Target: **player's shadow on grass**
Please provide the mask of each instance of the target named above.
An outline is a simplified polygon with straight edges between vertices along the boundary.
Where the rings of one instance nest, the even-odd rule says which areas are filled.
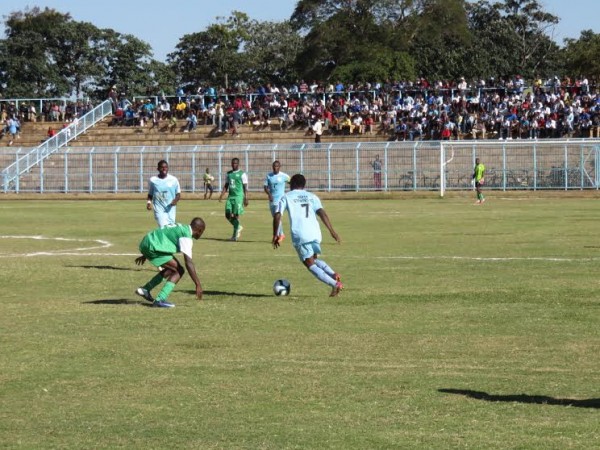
[[[111,270],[132,271],[136,271],[139,269],[133,268],[129,268],[119,267],[107,265],[69,265],[71,266],[66,266],[64,267],[75,268],[93,269],[102,270]]]
[[[579,400],[575,399],[561,398],[556,398],[547,396],[520,394],[508,395],[495,395],[480,391],[453,389],[438,389],[439,392],[446,393],[463,395],[475,399],[493,402],[511,402],[546,405],[564,406],[584,408],[591,408],[600,409],[600,398]]]
[[[258,294],[252,294],[240,292],[228,292],[224,291],[204,290],[203,292],[203,296],[227,296],[246,297],[259,298],[268,297],[272,297],[272,295]],[[195,290],[187,290],[186,293],[193,295],[195,295]]]
[[[94,304],[117,305],[137,305],[141,304],[147,306],[151,306],[151,304],[147,302],[143,302],[135,300],[127,299],[104,299],[94,300],[82,302],[82,303],[87,304]]]
[[[229,239],[231,238],[220,238],[208,237],[206,238],[202,237],[201,240],[204,241],[228,242],[235,243]],[[238,241],[234,242],[237,244],[244,243],[259,243],[261,242],[268,243],[270,242],[265,240],[259,241],[243,239],[243,238]]]

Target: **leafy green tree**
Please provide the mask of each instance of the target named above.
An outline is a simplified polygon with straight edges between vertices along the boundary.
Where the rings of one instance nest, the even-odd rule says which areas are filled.
[[[265,22],[251,21],[249,25],[247,40],[244,44],[243,49],[246,71],[243,76],[250,84],[258,84],[269,82],[277,84],[289,84],[298,79],[298,74],[294,67],[295,60],[302,46],[302,38],[297,32],[293,30],[289,21],[279,22]]]
[[[578,39],[566,39],[563,54],[566,72],[575,76],[585,76],[591,80],[600,80],[600,34],[595,33],[591,30],[583,30]]]
[[[132,35],[119,33],[107,28],[103,33],[100,58],[103,69],[103,76],[97,83],[96,93],[97,97],[105,98],[110,86],[116,85],[119,92],[130,96],[145,95],[147,88],[151,83],[151,75],[150,66],[152,62],[151,55],[151,46]]]
[[[542,74],[549,74],[555,71],[559,65],[557,57],[559,48],[551,37],[552,29],[558,22],[558,18],[544,11],[540,3],[535,0],[508,0],[493,3],[483,0],[469,5],[469,25],[474,37],[472,48],[466,56],[470,66],[475,73],[489,76],[494,74],[502,77],[520,74],[529,78]]]
[[[184,35],[177,44],[175,52],[169,54],[167,60],[178,77],[177,82],[180,86],[193,91],[199,86],[205,84],[227,86],[237,80],[241,80],[247,68],[241,51],[242,45],[248,37],[249,18],[246,14],[234,11],[230,17],[225,21],[221,17],[219,23],[210,25],[205,31]]]
[[[295,28],[305,33],[303,50],[299,53],[296,64],[299,73],[306,79],[327,79],[338,76],[343,81],[357,81],[344,78],[361,71],[362,77],[387,75],[383,79],[400,74],[413,64],[397,64],[401,61],[407,61],[407,55],[394,55],[402,51],[401,40],[396,40],[393,28],[394,24],[382,12],[386,3],[384,0],[325,0],[320,2],[312,0],[300,0],[291,18],[291,22]]]
[[[14,12],[9,15],[5,23],[6,38],[0,42],[0,82],[4,88],[4,97],[46,97],[61,96],[69,93],[70,87],[68,82],[61,77],[59,69],[54,60],[55,49],[52,41],[54,32],[70,20],[70,16],[47,8],[43,10],[35,8],[22,12]]]
[[[420,2],[420,8],[414,11],[412,17],[406,20],[412,24],[410,35],[405,37],[409,44],[409,52],[416,60],[418,73],[431,79],[457,78],[465,73],[464,54],[471,44],[471,33],[468,27],[467,14],[464,0],[429,0]]]

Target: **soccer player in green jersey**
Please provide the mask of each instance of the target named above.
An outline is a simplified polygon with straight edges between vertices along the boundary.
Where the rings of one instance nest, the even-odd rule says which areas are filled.
[[[139,249],[142,255],[135,259],[136,265],[143,265],[147,259],[156,267],[162,267],[162,270],[143,286],[136,289],[135,293],[149,301],[156,307],[171,308],[176,306],[168,301],[168,296],[185,273],[185,269],[173,255],[181,251],[184,257],[185,265],[196,287],[196,295],[198,300],[202,300],[203,290],[192,259],[193,240],[199,239],[205,230],[205,223],[202,218],[196,217],[191,221],[190,225],[177,224],[153,230],[146,235],[139,244]],[[166,282],[155,300],[150,293],[152,289],[161,284],[164,279]]]
[[[476,204],[481,204],[485,202],[485,199],[482,193],[482,186],[484,182],[485,168],[484,164],[480,162],[480,158],[476,158],[473,176],[473,179],[477,194],[477,199]]]
[[[239,159],[234,157],[231,161],[232,170],[227,172],[225,184],[219,198],[220,203],[225,193],[229,193],[225,208],[225,217],[233,226],[233,234],[229,241],[238,241],[241,235],[243,228],[238,218],[244,213],[244,207],[248,206],[247,188],[248,180],[246,173],[239,169]]]

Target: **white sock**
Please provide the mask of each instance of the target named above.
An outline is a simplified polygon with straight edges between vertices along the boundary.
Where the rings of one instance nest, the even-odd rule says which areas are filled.
[[[325,262],[324,261],[319,259],[315,259],[315,264],[324,271],[331,277],[335,276],[335,271]]]
[[[335,287],[336,285],[336,280],[335,280],[329,276],[326,272],[315,264],[314,264],[309,267],[309,271],[318,279],[324,283],[330,286]]]

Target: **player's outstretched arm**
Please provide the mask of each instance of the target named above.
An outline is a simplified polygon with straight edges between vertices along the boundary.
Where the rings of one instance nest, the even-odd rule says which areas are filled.
[[[196,271],[192,258],[184,254],[185,265],[187,270],[195,284],[196,288],[196,295],[198,300],[201,300],[203,295],[203,291],[201,283]]]
[[[329,231],[331,235],[336,241],[336,242],[341,243],[341,239],[340,237],[334,229],[325,210],[321,208],[316,213],[320,218]]]
[[[136,266],[137,265],[143,265],[145,263],[146,259],[146,257],[142,255],[135,259]]]

